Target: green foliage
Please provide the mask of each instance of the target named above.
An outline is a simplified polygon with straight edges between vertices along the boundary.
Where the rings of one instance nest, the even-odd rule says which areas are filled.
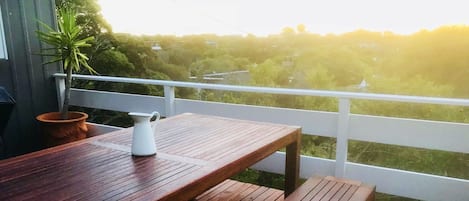
[[[285,83],[288,79],[288,74],[284,72],[287,70],[280,65],[272,60],[269,59],[258,65],[252,65],[249,70],[251,75],[251,77],[253,84],[263,86],[277,86],[280,84],[285,84]]]
[[[248,70],[250,79],[244,82],[224,80],[224,84],[348,91],[360,91],[372,93],[401,94],[419,96],[455,97],[469,98],[469,27],[463,26],[442,27],[432,31],[423,31],[409,36],[397,35],[390,32],[372,32],[360,30],[340,35],[331,34],[323,36],[309,33],[304,25],[299,24],[296,29],[287,27],[280,33],[264,37],[258,37],[251,34],[244,36],[195,35],[189,36],[134,36],[126,34],[111,34],[107,35],[95,33],[104,39],[95,41],[90,51],[92,59],[91,63],[101,74],[129,77],[188,81],[190,76],[198,76],[198,82],[214,82],[201,79],[206,74],[244,70]],[[461,178],[469,178],[467,171],[469,167],[467,154],[445,152],[354,141],[349,142],[349,161]],[[293,96],[176,88],[177,97],[221,102],[337,112],[337,100],[332,98]],[[469,122],[469,107],[462,107],[360,100],[352,100],[351,111],[355,114],[361,114],[457,122]],[[303,136],[302,147],[302,154],[334,159],[335,155],[335,139],[316,136]],[[81,87],[140,94],[163,95],[163,88],[151,86],[90,82],[82,83]],[[279,177],[251,170],[247,170],[244,174],[238,175],[237,179],[252,181],[279,188],[284,186]],[[94,118],[100,120],[111,117],[126,126],[124,114],[104,112],[105,118]],[[95,13],[93,0],[85,0],[89,3],[76,3],[86,10],[88,4],[92,6],[85,13]],[[379,200],[398,200],[403,199],[385,195],[379,195]],[[105,30],[105,25],[95,18],[96,30]],[[367,86],[361,88],[357,85],[366,80]],[[158,44],[162,50],[152,50],[152,46]]]
[[[220,72],[225,72],[236,71],[245,69],[248,62],[246,59],[236,58],[230,55],[217,55],[213,58],[207,57],[193,62],[190,66],[191,71],[191,75],[201,76],[205,74]]]
[[[58,20],[58,31],[56,31],[51,27],[45,23],[39,22],[48,32],[45,32],[38,30],[36,32],[38,36],[39,40],[49,45],[50,47],[42,49],[42,55],[52,57],[52,59],[45,63],[50,63],[61,62],[66,73],[65,86],[65,94],[63,106],[61,113],[61,119],[68,119],[68,111],[70,96],[70,89],[72,84],[72,80],[71,76],[72,72],[80,71],[81,67],[83,67],[92,73],[95,73],[94,69],[86,63],[89,59],[88,56],[81,50],[92,45],[88,43],[95,38],[91,36],[82,38],[81,35],[83,28],[76,23],[76,18],[77,14],[74,10],[64,9],[59,11]]]
[[[464,122],[466,114],[463,113],[463,107],[449,106],[445,106],[426,104],[398,103],[394,102],[355,100],[352,103],[352,112],[354,113],[385,116],[398,117],[433,120],[447,121]],[[417,76],[412,79],[404,81],[398,78],[391,78],[387,79],[383,78],[379,79],[373,79],[369,80],[370,85],[369,90],[378,91],[381,93],[392,94],[411,95],[441,97],[450,97],[453,93],[453,87],[448,85],[439,85],[424,79],[420,76]]]
[[[130,63],[126,55],[118,51],[114,50],[106,50],[96,55],[96,57],[93,61],[93,66],[96,66],[96,70],[102,75],[119,76],[124,76],[131,72],[135,69],[134,64]]]
[[[72,68],[73,71],[79,71],[81,66],[82,66],[91,72],[95,72],[88,64],[87,62],[89,58],[80,51],[84,48],[92,46],[88,43],[94,39],[93,37],[80,38],[82,28],[76,24],[76,20],[75,19],[77,14],[72,10],[64,10],[60,10],[58,21],[58,31],[55,31],[53,28],[46,24],[41,22],[40,23],[48,32],[44,32],[39,30],[36,32],[40,40],[51,46],[50,48],[42,48],[42,55],[48,56],[52,56],[52,59],[48,63],[52,63],[61,61],[65,70]]]
[[[83,35],[96,37],[104,32],[112,32],[112,29],[109,23],[107,23],[101,13],[101,9],[97,1],[98,0],[55,0],[55,3],[57,10],[68,9],[77,11],[81,15],[76,16],[76,20],[79,25],[83,27]]]
[[[252,169],[246,169],[246,170],[232,177],[232,179],[240,181],[254,184],[283,190],[284,188],[284,176],[282,175],[271,173],[256,170]]]
[[[306,86],[313,87],[311,88],[318,89],[326,89],[330,90],[336,88],[336,84],[334,76],[330,74],[326,68],[319,64],[313,68],[307,69],[305,73],[305,77],[307,84]]]

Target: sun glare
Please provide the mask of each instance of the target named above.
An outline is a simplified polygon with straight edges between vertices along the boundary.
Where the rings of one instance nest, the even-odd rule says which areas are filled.
[[[278,33],[285,27],[295,27],[299,24],[304,24],[309,32],[322,34],[331,33],[342,33],[362,29],[373,31],[391,31],[395,33],[408,34],[424,29],[433,29],[443,25],[469,24],[469,13],[465,9],[465,0],[431,0],[425,1],[389,0],[385,1],[367,0],[355,0],[351,1],[341,0],[314,1],[300,0],[285,1],[281,0],[234,0],[230,1],[208,0],[156,0],[99,0],[104,16],[112,26],[114,31],[137,34],[170,34],[179,35],[213,33],[222,35],[231,34],[245,34],[250,33],[258,35],[265,35]]]

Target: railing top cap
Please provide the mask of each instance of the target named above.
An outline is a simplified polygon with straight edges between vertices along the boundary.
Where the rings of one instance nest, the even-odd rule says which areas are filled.
[[[353,99],[376,100],[385,101],[392,101],[399,102],[418,103],[437,104],[446,105],[469,106],[469,99],[444,98],[434,97],[426,97],[402,95],[382,94],[366,93],[322,90],[300,89],[277,88],[267,87],[242,86],[236,85],[213,84],[162,80],[157,80],[138,78],[104,76],[84,75],[75,74],[71,76],[76,79],[113,82],[128,83],[142,84],[159,85],[173,87],[181,87],[192,88],[209,89],[231,91],[261,93],[280,94],[291,95],[314,96]],[[64,78],[66,74],[60,73],[52,75],[57,78]]]

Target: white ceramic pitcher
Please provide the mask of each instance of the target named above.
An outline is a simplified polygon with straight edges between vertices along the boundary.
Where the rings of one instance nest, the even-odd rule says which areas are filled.
[[[132,155],[137,156],[148,156],[156,154],[156,149],[155,138],[154,136],[156,132],[156,123],[152,128],[150,121],[153,116],[156,116],[156,121],[160,120],[160,114],[155,111],[150,114],[146,113],[131,112],[127,114],[130,115],[134,121],[134,127],[132,139],[131,151]]]

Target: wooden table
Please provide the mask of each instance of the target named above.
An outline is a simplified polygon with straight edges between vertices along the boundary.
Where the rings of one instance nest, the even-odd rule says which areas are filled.
[[[125,129],[107,134],[9,159],[0,162],[0,200],[133,200],[189,200],[273,153],[280,148],[286,147],[286,194],[290,193],[297,187],[299,166],[300,128],[298,127],[193,114],[183,114],[159,121],[156,139],[158,150],[157,156],[145,157],[131,157],[130,150],[132,128]]]

